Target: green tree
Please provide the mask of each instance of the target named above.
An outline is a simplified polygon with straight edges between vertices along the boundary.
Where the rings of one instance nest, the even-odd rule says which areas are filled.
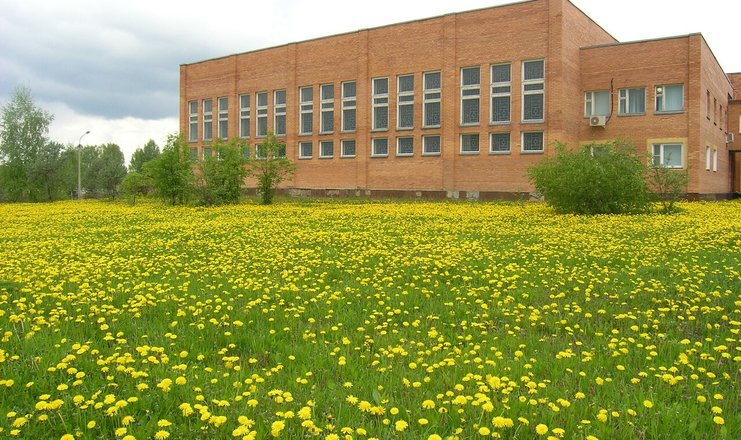
[[[677,212],[676,203],[683,197],[690,179],[689,170],[672,169],[662,165],[652,164],[648,172],[648,181],[649,187],[654,197],[659,203],[661,207],[660,212],[664,214],[669,214]]]
[[[43,192],[38,190],[43,184],[36,179],[44,176],[35,172],[33,168],[37,166],[37,157],[48,143],[48,130],[54,116],[34,104],[29,88],[20,86],[16,88],[10,100],[0,111],[0,189],[3,193],[0,197],[13,201],[30,200],[37,200]]]
[[[98,147],[98,155],[87,170],[89,180],[88,184],[94,187],[94,190],[100,191],[107,196],[114,199],[118,191],[118,187],[126,175],[125,158],[119,146],[113,143],[109,143]]]
[[[645,178],[645,165],[631,144],[621,141],[589,145],[576,150],[568,150],[564,144],[556,145],[556,155],[545,159],[528,170],[529,177],[536,189],[558,213],[593,214],[635,213],[645,211],[649,203],[649,194]]]
[[[44,144],[39,150],[33,162],[30,164],[29,171],[30,194],[32,199],[39,200],[51,201],[55,200],[64,194],[64,182],[62,156],[63,146],[59,143],[51,141]]]
[[[270,130],[262,144],[255,153],[255,157],[251,160],[249,160],[247,169],[248,175],[255,177],[258,183],[258,192],[262,204],[271,204],[274,196],[276,187],[283,181],[291,177],[295,171],[296,167],[295,164],[287,159],[285,153],[285,144],[279,143],[272,132]]]
[[[148,196],[153,190],[153,181],[151,177],[145,174],[134,172],[129,172],[123,180],[121,184],[122,193],[132,197],[132,203],[136,204],[136,196]]]
[[[137,148],[132,155],[129,166],[129,172],[143,173],[143,165],[148,162],[157,158],[160,154],[160,150],[155,141],[151,139],[141,147]]]
[[[196,188],[200,203],[207,206],[221,204],[234,204],[239,203],[242,188],[248,171],[244,167],[247,161],[244,155],[246,148],[244,143],[236,139],[226,142],[218,139],[212,146],[217,156],[207,156],[199,163],[196,181]]]
[[[189,146],[183,137],[175,134],[169,135],[160,155],[155,159],[144,165],[144,172],[152,178],[155,193],[160,197],[173,205],[186,202],[192,189],[193,181],[193,172]]]

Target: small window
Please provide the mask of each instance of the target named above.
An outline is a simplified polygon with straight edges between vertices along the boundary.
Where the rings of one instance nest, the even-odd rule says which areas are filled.
[[[397,149],[396,156],[413,156],[414,152],[413,143],[413,137],[397,137]]]
[[[189,101],[189,142],[196,142],[198,139],[198,101]]]
[[[222,139],[228,139],[228,97],[221,97],[217,99],[218,105],[218,137]]]
[[[383,157],[388,156],[388,138],[374,138],[372,141],[372,157]]]
[[[628,88],[619,90],[619,115],[640,115],[645,114],[645,88],[641,87],[642,88]]]
[[[460,154],[478,154],[480,150],[479,147],[479,134],[461,134]]]
[[[522,153],[540,153],[544,152],[544,136],[543,132],[524,132],[522,135]]]
[[[313,147],[312,142],[300,142],[299,145],[299,159],[311,159],[313,155]]]
[[[682,144],[653,144],[653,163],[654,167],[683,168],[683,161]]]
[[[212,99],[207,99],[203,101],[203,140],[208,141],[212,140],[213,136],[213,126]]]
[[[656,86],[655,93],[655,104],[656,112],[680,112],[684,110],[683,103],[683,84],[676,85],[662,85]]]
[[[329,158],[333,157],[334,154],[333,141],[321,141],[320,144],[320,152],[319,157],[322,158]]]
[[[196,147],[191,147],[190,152],[190,157],[191,161],[196,161],[198,158],[198,148]]]
[[[505,154],[511,152],[511,148],[510,133],[491,133],[490,144],[490,153],[497,154]]]
[[[351,158],[356,156],[356,145],[355,140],[341,140],[341,157],[346,158]]]
[[[440,136],[434,135],[436,136],[423,136],[423,150],[422,155],[440,155],[441,151],[441,140]]]
[[[610,114],[610,91],[590,91],[585,93],[585,117],[596,116],[606,116]]]
[[[204,159],[208,157],[211,157],[213,153],[212,152],[212,148],[208,147],[204,147],[202,151],[203,156],[202,158]]]

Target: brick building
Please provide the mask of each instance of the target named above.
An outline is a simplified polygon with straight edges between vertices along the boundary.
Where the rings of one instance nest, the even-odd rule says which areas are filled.
[[[739,133],[741,106],[741,74],[725,74],[701,34],[620,43],[567,0],[534,0],[335,35],[180,66],[180,130],[188,137],[195,157],[210,154],[209,143],[216,138],[241,137],[247,141],[253,154],[268,130],[273,130],[286,147],[286,155],[297,164],[297,173],[285,186],[298,193],[471,197],[490,198],[531,190],[525,170],[552,152],[556,140],[572,146],[594,141],[628,139],[658,162],[692,172],[688,193],[705,198],[726,197],[741,189],[741,137]]]

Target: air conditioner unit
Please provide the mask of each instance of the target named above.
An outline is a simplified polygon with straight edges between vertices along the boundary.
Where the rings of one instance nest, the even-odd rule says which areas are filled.
[[[734,141],[734,133],[726,133],[726,143],[733,143]]]
[[[607,121],[607,117],[605,116],[591,116],[590,119],[590,126],[593,127],[603,127],[605,126]]]

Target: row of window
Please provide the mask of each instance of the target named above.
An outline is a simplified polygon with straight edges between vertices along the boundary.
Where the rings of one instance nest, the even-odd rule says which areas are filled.
[[[522,122],[544,123],[545,68],[543,59],[522,62]],[[491,124],[507,124],[511,123],[512,63],[490,65]],[[460,99],[460,125],[465,126],[480,125],[481,75],[479,66],[461,68]],[[442,94],[442,79],[440,71],[422,73],[422,128],[437,128],[441,126],[442,114],[441,102]],[[414,129],[415,74],[406,74],[396,76],[396,130]],[[371,131],[387,131],[390,125],[389,120],[390,90],[388,77],[379,77],[371,80]],[[340,83],[341,97],[340,132],[349,133],[356,131],[356,81],[349,81]],[[335,84],[321,84],[319,88],[319,134],[326,134],[335,132]],[[314,131],[314,86],[299,87],[299,135],[311,135]],[[274,90],[273,95],[274,114],[273,129],[276,136],[284,136],[286,132],[286,90]],[[266,137],[268,129],[268,92],[257,92],[256,96],[256,137]],[[239,137],[246,138],[251,136],[251,94],[239,95]],[[218,97],[217,102],[217,137],[224,139],[229,138],[228,125],[229,106],[228,97]],[[203,119],[202,140],[207,141],[214,139],[212,99],[204,99],[202,103]],[[198,140],[198,101],[189,101],[189,139],[192,143]]]
[[[671,84],[669,85],[656,85],[655,90],[655,104],[654,109],[656,113],[672,113],[684,111],[684,84]],[[642,115],[646,113],[646,87],[634,87],[632,88],[622,88],[618,90],[618,97],[619,101],[618,114],[623,116],[632,115]],[[611,93],[608,89],[601,91],[585,91],[585,117],[596,116],[607,116],[611,114]]]
[[[710,90],[706,90],[706,116],[708,120],[711,120],[711,110],[712,112],[712,120],[713,124],[717,126],[720,124],[720,129],[723,130],[724,128],[724,120],[726,120],[728,116],[728,108],[725,109],[725,118],[724,115],[724,110],[723,105],[718,103],[718,99],[713,96],[711,105],[711,94]],[[740,130],[741,132],[741,125]],[[741,122],[741,116],[740,119]]]

